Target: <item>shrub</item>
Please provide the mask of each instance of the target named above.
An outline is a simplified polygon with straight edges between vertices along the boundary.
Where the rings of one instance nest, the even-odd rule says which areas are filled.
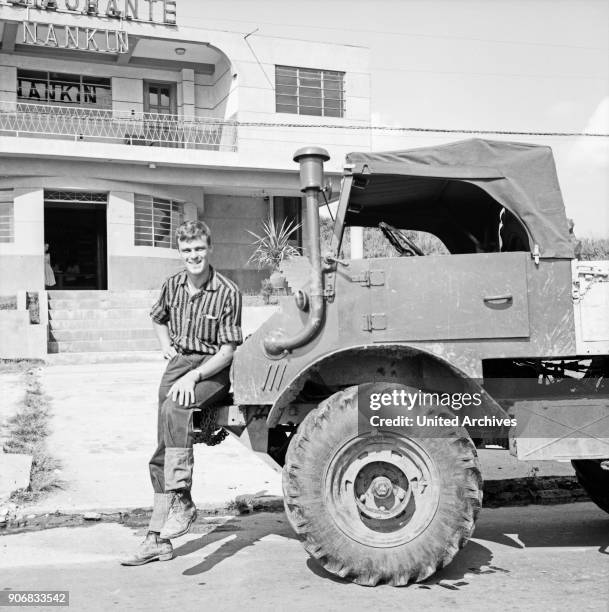
[[[30,323],[35,324],[40,324],[40,313],[39,296],[37,292],[28,293],[26,295],[26,307],[29,311],[30,319]]]
[[[17,297],[13,295],[9,296],[0,296],[0,310],[17,310]]]
[[[399,253],[397,251],[378,228],[364,228],[364,258],[377,258],[398,257]],[[411,240],[427,255],[436,254],[448,254],[448,251],[442,242],[435,236],[426,232],[408,231],[404,233]],[[320,222],[320,232],[322,253],[330,250],[334,222],[329,218],[322,218]],[[342,244],[342,251],[343,256],[350,253],[350,228],[345,228]]]
[[[582,238],[581,243],[582,250],[581,255],[581,260],[609,260],[609,239],[604,239]]]

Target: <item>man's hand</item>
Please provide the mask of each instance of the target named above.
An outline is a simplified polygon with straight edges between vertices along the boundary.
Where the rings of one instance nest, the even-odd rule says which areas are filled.
[[[164,358],[168,360],[172,359],[177,353],[176,349],[172,346],[171,345],[167,345],[167,346],[162,347],[161,351]]]
[[[195,399],[194,387],[199,379],[199,373],[194,369],[183,376],[174,383],[167,394],[167,397],[171,396],[172,400],[183,406],[186,406],[194,403]]]

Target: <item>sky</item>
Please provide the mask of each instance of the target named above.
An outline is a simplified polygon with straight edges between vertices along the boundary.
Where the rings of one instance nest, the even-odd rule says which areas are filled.
[[[446,129],[609,133],[609,0],[300,0],[178,0],[178,22],[201,28],[234,30],[245,34],[259,28],[254,36],[282,36],[367,46],[370,50],[372,125]],[[516,137],[510,139],[552,145],[568,214],[576,220],[576,234],[609,238],[609,138],[563,137]],[[380,150],[415,147],[461,139],[467,136],[440,133],[416,137],[412,134],[373,132],[373,148]]]

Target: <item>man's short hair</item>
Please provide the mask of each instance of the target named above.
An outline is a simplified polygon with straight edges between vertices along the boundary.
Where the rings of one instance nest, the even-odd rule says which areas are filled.
[[[191,241],[197,238],[201,238],[205,237],[207,240],[207,245],[211,247],[211,232],[208,226],[203,221],[194,221],[190,220],[182,223],[175,231],[176,242],[183,241]]]

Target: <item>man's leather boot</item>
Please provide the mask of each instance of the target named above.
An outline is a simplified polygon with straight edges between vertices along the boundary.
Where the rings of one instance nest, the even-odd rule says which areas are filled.
[[[161,531],[160,537],[163,539],[173,539],[182,536],[188,532],[197,517],[197,512],[189,491],[184,489],[174,491],[174,495],[171,504],[167,520]]]
[[[155,560],[166,561],[173,559],[173,548],[171,542],[166,539],[160,538],[159,534],[149,531],[145,539],[141,544],[133,556],[122,559],[121,564],[127,566],[139,566]]]

